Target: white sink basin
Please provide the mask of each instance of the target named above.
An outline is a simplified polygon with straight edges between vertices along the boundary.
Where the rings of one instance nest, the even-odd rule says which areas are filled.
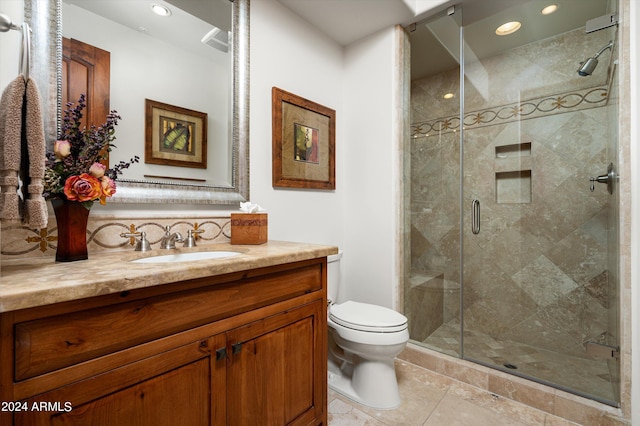
[[[134,263],[167,263],[191,261],[195,261],[217,259],[232,257],[241,254],[240,252],[222,251],[208,251],[204,252],[199,252],[179,253],[147,257],[131,261]]]

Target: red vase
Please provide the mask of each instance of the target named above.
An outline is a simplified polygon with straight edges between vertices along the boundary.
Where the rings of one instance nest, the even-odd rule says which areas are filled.
[[[56,218],[58,235],[56,255],[56,261],[61,262],[68,262],[80,260],[84,260],[88,258],[87,243],[87,226],[90,209],[87,209],[82,203],[78,202],[61,199],[51,199],[52,204]]]

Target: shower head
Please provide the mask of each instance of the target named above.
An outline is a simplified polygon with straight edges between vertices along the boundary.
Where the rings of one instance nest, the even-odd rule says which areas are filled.
[[[596,67],[598,63],[598,59],[595,57],[590,57],[585,61],[581,63],[581,65],[577,71],[580,76],[589,76],[592,74]]]
[[[592,74],[598,64],[598,58],[604,51],[608,49],[612,49],[613,45],[613,41],[610,41],[607,45],[600,49],[594,56],[589,58],[583,62],[580,63],[580,67],[577,71],[580,76],[588,76]]]

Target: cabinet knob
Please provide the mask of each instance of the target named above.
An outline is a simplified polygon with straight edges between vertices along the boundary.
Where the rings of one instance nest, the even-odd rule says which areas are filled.
[[[242,348],[242,343],[240,342],[237,343],[232,345],[232,354],[235,354],[233,355],[240,353]]]
[[[219,361],[225,359],[227,356],[226,346],[222,348],[216,350],[216,360]]]

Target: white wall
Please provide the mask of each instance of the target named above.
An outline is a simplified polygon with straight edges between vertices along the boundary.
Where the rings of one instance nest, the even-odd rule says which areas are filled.
[[[4,33],[0,33],[0,50],[1,54],[0,63],[0,91],[3,91],[6,86],[14,79],[18,76],[19,70],[19,62],[21,39],[21,32],[14,30]],[[23,0],[3,0],[0,4],[0,12],[9,16],[15,24],[20,25],[23,21]]]
[[[392,119],[394,108],[394,29],[390,28],[343,49],[274,0],[252,1],[251,9],[251,199],[269,210],[269,237],[276,239],[338,245],[345,252],[342,262],[343,286],[340,297],[394,307],[394,286],[397,280],[394,268],[396,224],[393,187],[394,180],[392,162],[394,148]],[[273,85],[336,110],[336,191],[274,189],[271,185],[271,89]]]
[[[394,29],[390,28],[347,46],[345,54],[345,100],[343,116],[346,123],[343,143],[346,150],[345,184],[347,191],[345,210],[345,231],[343,281],[346,285],[341,297],[395,308],[394,286],[398,279],[394,266],[397,249],[394,245],[397,225],[394,189],[394,157],[395,147],[393,127],[394,103],[397,81],[394,81],[395,47]]]
[[[339,45],[302,20],[275,0],[261,0],[251,2],[251,30],[250,141],[250,185],[251,201],[259,204],[269,211],[269,238],[274,239],[336,245],[342,246],[344,242],[344,221],[346,181],[344,172],[346,168],[344,131],[346,120],[344,112],[343,51]],[[272,148],[271,91],[274,86],[336,110],[336,191],[314,190],[276,189],[272,188]]]

